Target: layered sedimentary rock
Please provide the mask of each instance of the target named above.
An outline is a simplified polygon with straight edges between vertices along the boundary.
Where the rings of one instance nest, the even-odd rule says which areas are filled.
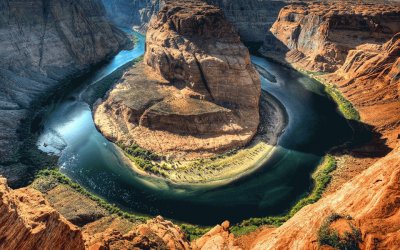
[[[287,222],[275,230],[261,230],[251,245],[251,249],[285,249],[289,248],[308,249],[315,249],[319,247],[317,239],[318,231],[325,218],[334,213],[338,213],[351,216],[356,227],[360,229],[362,242],[360,244],[360,249],[398,249],[400,240],[399,228],[400,208],[399,204],[400,190],[399,181],[400,175],[400,148],[398,142],[400,132],[399,65],[400,48],[399,41],[399,33],[385,38],[400,26],[388,24],[397,23],[399,15],[392,15],[399,12],[399,7],[385,7],[373,5],[358,5],[354,10],[355,20],[363,13],[364,20],[374,20],[383,22],[375,27],[379,28],[364,40],[360,39],[355,47],[349,49],[342,60],[334,66],[339,69],[330,74],[319,76],[324,82],[336,85],[343,95],[351,101],[360,113],[362,122],[366,123],[382,136],[377,141],[375,137],[365,148],[355,150],[368,150],[375,153],[374,164],[369,166],[372,156],[357,156],[356,152],[350,162],[345,159],[343,164],[348,167],[339,170],[347,173],[351,178],[316,203],[305,207]],[[328,5],[319,5],[320,16],[312,18],[303,17],[302,25],[312,27],[317,31],[327,29],[326,34],[330,33],[329,27],[333,27],[335,35],[337,25],[326,26],[320,22],[314,23],[315,20],[324,19],[333,10],[343,9],[345,7]],[[296,14],[287,13],[298,13],[298,5],[281,10],[284,18],[279,18],[273,26],[280,30],[283,34],[276,34],[278,38],[288,37],[286,31],[293,30],[292,24],[296,22]],[[342,35],[347,37],[354,32],[354,36],[359,36],[360,28],[352,26],[357,23],[364,28],[364,22],[348,23],[353,29]],[[309,65],[294,62],[295,67],[306,70],[312,65],[319,65],[309,61]],[[381,146],[392,151],[387,155],[382,157]],[[281,39],[286,47],[291,48],[291,39]],[[364,171],[353,170],[355,163],[363,166]],[[310,51],[305,54],[306,58],[312,58],[314,52]],[[351,15],[346,14],[342,21],[352,20]],[[301,13],[313,14],[302,6]],[[326,70],[326,68],[317,66],[313,70]],[[352,42],[351,38],[343,38],[343,42]],[[379,37],[383,39],[379,42],[372,37]],[[293,21],[287,22],[288,16]],[[298,40],[299,45],[305,41]],[[304,35],[298,38],[304,39]],[[317,6],[313,5],[312,10]]]
[[[48,95],[47,91],[54,89],[66,77],[79,75],[93,65],[103,61],[113,55],[129,42],[126,36],[107,21],[104,16],[105,12],[103,6],[97,0],[83,1],[51,0],[49,1],[34,0],[30,1],[0,1],[0,70],[0,172],[8,177],[11,184],[17,182],[28,168],[20,163],[20,139],[17,130],[20,126],[27,126],[23,119],[27,117],[31,105],[43,96]]]
[[[5,250],[24,249],[28,250],[33,249],[84,249],[84,242],[80,230],[75,226],[69,222],[50,206],[41,193],[31,188],[26,188],[15,190],[11,190],[7,185],[5,178],[0,177],[0,248]]]
[[[163,219],[161,216],[155,218],[137,226],[125,234],[119,232],[110,228],[104,232],[101,232],[101,240],[95,243],[89,241],[87,242],[88,248],[92,250],[99,249],[159,249],[182,250],[187,250],[191,249],[190,244],[186,239],[186,237],[182,230],[171,222]]]
[[[397,6],[372,4],[368,5],[360,5],[336,3],[331,3],[307,4],[303,3],[284,7],[280,12],[277,20],[274,24],[271,29],[273,36],[268,36],[264,44],[262,51],[265,55],[279,59],[296,65],[307,70],[315,71],[332,72],[336,70],[345,62],[348,52],[360,45],[365,44],[378,45],[389,40],[394,35],[400,31],[400,10]]]
[[[138,65],[127,72],[122,83],[110,92],[106,100],[97,107],[94,118],[98,127],[107,138],[129,145],[135,143],[144,148],[165,155],[190,158],[218,153],[233,148],[243,146],[251,140],[257,130],[259,119],[260,80],[258,74],[250,61],[249,53],[232,26],[224,17],[220,9],[200,1],[170,1],[151,22],[147,35],[146,52],[143,64]]]
[[[245,1],[239,0],[206,0],[205,2],[218,6],[223,10],[226,17],[237,29],[242,39],[246,41],[257,42],[263,42],[266,31],[268,31],[278,15],[280,9],[287,4],[285,0],[249,0]],[[167,1],[163,0],[102,0],[107,10],[107,16],[119,26],[130,27],[135,26],[142,32],[146,32],[147,28],[152,16],[157,14],[157,13]]]
[[[346,184],[332,195],[327,196],[316,203],[305,207],[291,219],[280,227],[269,233],[256,237],[251,249],[318,249],[317,234],[318,230],[325,218],[333,213],[341,213],[345,215],[350,215],[355,221],[355,225],[361,230],[362,236],[362,240],[361,249],[398,249],[400,246],[400,210],[399,206],[400,188],[398,181],[400,177],[400,149],[398,146],[391,154],[380,160],[361,174]]]

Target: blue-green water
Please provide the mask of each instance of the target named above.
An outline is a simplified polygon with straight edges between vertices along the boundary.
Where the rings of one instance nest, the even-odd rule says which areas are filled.
[[[59,162],[62,172],[92,192],[129,211],[152,215],[160,214],[168,218],[203,225],[212,225],[227,219],[235,223],[247,218],[283,213],[301,197],[312,188],[311,174],[320,161],[324,153],[333,146],[339,145],[351,138],[352,132],[346,121],[336,110],[336,106],[326,95],[319,83],[305,76],[259,57],[252,57],[253,62],[276,76],[277,82],[273,83],[262,77],[262,88],[277,98],[287,110],[289,123],[279,141],[277,150],[266,164],[255,172],[229,184],[216,187],[176,186],[162,180],[149,177],[141,177],[131,170],[125,158],[115,146],[104,138],[96,129],[93,122],[91,110],[92,101],[103,94],[100,90],[112,83],[108,76],[121,66],[144,54],[144,37],[134,32],[138,38],[138,42],[133,50],[120,52],[114,59],[93,73],[92,77],[82,83],[73,91],[66,93],[48,106],[49,113],[42,124],[44,128],[37,143],[40,149],[51,154],[60,155]]]

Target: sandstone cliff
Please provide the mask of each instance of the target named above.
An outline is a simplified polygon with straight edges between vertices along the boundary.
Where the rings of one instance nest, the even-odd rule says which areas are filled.
[[[170,1],[159,13],[149,26],[144,63],[135,67],[125,74],[124,81],[113,90],[102,104],[97,107],[94,118],[97,125],[106,137],[114,141],[122,142],[127,145],[135,143],[142,147],[163,155],[171,155],[190,158],[218,153],[233,148],[243,146],[251,140],[257,129],[259,121],[259,100],[261,90],[259,76],[250,61],[249,53],[232,26],[224,17],[220,9],[200,1]]]
[[[41,193],[33,189],[27,188],[16,190],[11,190],[7,185],[6,180],[0,176],[0,248],[6,250],[11,250],[18,249],[22,250],[41,249],[84,249],[84,242],[80,230],[69,222],[50,206],[48,202],[43,197]]]
[[[26,173],[28,167],[21,163],[21,158],[26,156],[19,152],[21,145],[21,134],[17,131],[20,127],[29,128],[24,119],[28,117],[32,103],[40,101],[42,97],[48,95],[47,91],[54,90],[65,77],[77,76],[94,64],[99,63],[118,52],[129,41],[123,33],[108,23],[104,16],[104,7],[97,0],[83,1],[51,0],[47,1],[36,0],[26,1],[14,1],[2,0],[0,4],[0,65],[0,167],[0,173],[8,177],[11,184],[17,183]]]
[[[346,6],[324,4],[312,5],[295,5],[282,9],[281,15],[273,26],[272,31],[282,43],[279,48],[286,48],[286,63],[290,63],[299,69],[320,71],[333,70],[333,73],[317,77],[326,83],[335,85],[344,96],[350,100],[360,113],[361,120],[372,127],[374,131],[379,133],[381,138],[375,138],[367,145],[356,151],[369,151],[368,157],[351,152],[349,156],[341,157],[339,168],[334,174],[334,182],[339,178],[344,178],[340,185],[336,184],[330,193],[316,203],[305,207],[287,222],[275,230],[261,230],[251,245],[250,249],[318,249],[317,233],[325,219],[334,213],[349,215],[354,226],[360,230],[362,243],[358,246],[362,249],[398,249],[400,240],[399,228],[400,208],[398,200],[400,193],[399,179],[400,169],[400,146],[398,142],[400,131],[400,98],[399,59],[400,53],[399,34],[394,34],[399,27],[399,7],[370,5]],[[347,23],[329,23],[336,14],[345,15],[341,20]],[[370,24],[374,24],[375,30],[367,29],[364,21],[357,21],[360,16]],[[263,50],[265,54],[281,61],[285,55],[278,57],[269,51]],[[393,150],[387,155],[382,157],[381,147]],[[333,42],[332,37],[340,33],[343,39]],[[302,45],[308,44],[313,46],[315,50],[307,49]],[[307,27],[312,28],[315,32],[304,33]],[[334,66],[326,68],[325,64]],[[315,41],[309,40],[311,35]],[[366,39],[361,39],[363,33]],[[358,38],[356,44],[354,38]],[[374,152],[376,156],[370,154]]]
[[[280,12],[277,20],[272,27],[271,31],[274,37],[267,37],[261,52],[268,56],[285,61],[311,71],[315,71],[332,72],[336,70],[343,64],[346,59],[348,52],[360,45],[365,44],[378,45],[389,40],[393,35],[400,31],[400,12],[398,7],[389,5],[381,5],[375,4],[365,5],[333,3],[307,4],[303,3],[284,7]]]

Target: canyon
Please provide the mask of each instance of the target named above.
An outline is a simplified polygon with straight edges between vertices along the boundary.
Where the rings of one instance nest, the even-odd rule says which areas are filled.
[[[73,2],[60,0],[44,1],[35,0],[30,2],[14,1],[0,1],[0,31],[1,37],[0,42],[1,48],[0,77],[1,81],[0,104],[0,174],[8,178],[10,184],[18,186],[22,185],[32,172],[33,165],[39,163],[28,159],[23,145],[30,143],[23,131],[27,130],[29,135],[32,108],[46,98],[48,92],[53,92],[64,83],[66,78],[80,76],[92,67],[110,58],[123,48],[130,45],[130,41],[123,32],[112,25],[106,20],[104,7],[96,1],[79,1]]]
[[[332,152],[339,163],[327,190],[321,199],[304,207],[291,218],[278,227],[264,226],[245,235],[235,237],[230,231],[230,223],[225,221],[197,239],[190,241],[182,229],[161,217],[129,220],[117,214],[112,214],[94,200],[59,180],[50,181],[52,177],[39,177],[30,186],[14,190],[8,187],[4,178],[0,178],[0,248],[5,249],[205,249],[331,249],[332,246],[319,245],[319,232],[325,220],[335,214],[340,214],[339,222],[350,225],[360,232],[359,249],[400,249],[400,143],[400,9],[399,5],[319,3],[304,3],[287,5],[273,0],[273,7],[262,1],[209,1],[220,6],[244,40],[259,41],[265,37],[260,53],[292,69],[302,71],[341,93],[358,111],[362,125],[373,129],[373,136],[367,143]],[[241,42],[232,25],[226,21],[218,8],[195,1],[186,1],[178,7],[173,5],[160,7],[160,1],[103,1],[109,18],[119,25],[138,26],[142,31],[147,30],[147,51],[143,61],[128,69],[121,80],[108,94],[104,102],[96,103],[94,118],[100,130],[111,140],[132,142],[157,153],[191,157],[204,156],[248,143],[257,131],[260,98],[258,74],[251,64],[248,51]],[[1,131],[0,172],[13,186],[24,177],[29,166],[19,160],[19,155],[9,155],[18,151],[22,144],[17,129],[28,115],[33,103],[42,93],[60,85],[61,79],[80,74],[130,44],[124,34],[106,21],[104,8],[94,0],[70,4],[66,1],[54,0],[47,6],[31,1],[33,6],[40,6],[38,11],[25,11],[23,15],[11,12],[26,6],[16,3],[4,4],[0,32],[16,40],[0,39],[2,57],[7,58],[0,63],[1,89],[1,111],[5,119],[0,120]],[[198,138],[191,138],[183,148],[185,134],[206,132],[226,136],[217,144],[197,143]],[[221,72],[233,73],[226,84],[239,83],[234,86],[221,85],[216,80]],[[173,142],[169,149],[161,145],[160,138],[166,138]],[[29,22],[31,13],[41,13],[33,24]],[[258,9],[257,13],[242,14],[239,10]],[[223,125],[233,120],[236,125],[232,128]],[[120,12],[124,2],[132,7]],[[197,121],[200,126],[193,126],[188,117]],[[198,151],[191,156],[190,149],[197,147]],[[242,133],[239,140],[230,136]],[[31,24],[37,32],[30,33]],[[17,27],[23,27],[21,36]],[[271,26],[271,33],[264,28]],[[209,67],[204,73],[201,67]]]

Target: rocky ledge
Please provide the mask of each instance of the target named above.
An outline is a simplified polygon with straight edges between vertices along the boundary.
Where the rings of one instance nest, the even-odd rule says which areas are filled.
[[[259,76],[251,62],[248,50],[241,42],[238,34],[224,16],[220,9],[200,1],[170,1],[150,23],[147,35],[144,61],[127,72],[122,80],[97,107],[94,114],[95,124],[108,139],[130,146],[136,144],[143,148],[162,155],[188,159],[206,157],[245,145],[251,140],[257,131],[259,120],[259,102],[261,90]]]

